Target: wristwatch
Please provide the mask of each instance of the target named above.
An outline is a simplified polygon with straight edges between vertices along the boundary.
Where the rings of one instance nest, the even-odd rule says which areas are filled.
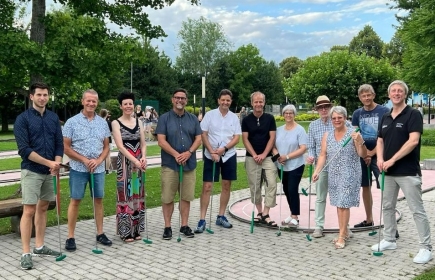
[[[192,154],[195,152],[190,150],[188,151]]]
[[[226,146],[225,146],[224,145],[225,153],[229,150]]]

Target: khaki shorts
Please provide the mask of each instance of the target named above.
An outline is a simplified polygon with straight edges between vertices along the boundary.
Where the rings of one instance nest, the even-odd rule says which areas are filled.
[[[170,203],[174,201],[175,195],[179,188],[179,172],[163,166],[161,169],[162,191],[162,203],[166,204]],[[194,199],[195,188],[196,180],[196,169],[191,171],[184,171],[182,180],[181,189],[181,199],[185,201],[193,201]]]
[[[38,200],[51,201],[55,200],[53,185],[53,180],[52,175],[48,174],[41,174],[30,171],[24,168],[21,172],[21,177],[22,199],[22,204],[29,205],[36,205],[38,202]]]

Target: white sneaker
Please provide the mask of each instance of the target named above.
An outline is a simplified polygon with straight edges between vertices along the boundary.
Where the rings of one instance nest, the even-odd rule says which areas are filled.
[[[288,225],[292,219],[292,217],[290,216],[288,217],[284,220],[282,221],[282,225]]]
[[[425,264],[429,262],[432,258],[432,252],[426,249],[420,249],[417,255],[414,257],[413,262],[419,264]]]
[[[316,238],[320,238],[324,236],[323,231],[323,230],[318,228],[316,229],[315,229],[312,235],[312,236]]]
[[[379,251],[389,250],[393,250],[397,248],[397,244],[394,242],[389,242],[384,239],[378,244],[380,245],[376,244],[371,247],[372,251],[378,251],[379,248]]]

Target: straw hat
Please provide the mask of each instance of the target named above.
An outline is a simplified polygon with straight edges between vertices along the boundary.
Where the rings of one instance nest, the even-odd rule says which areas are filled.
[[[329,99],[326,95],[322,95],[318,97],[316,101],[316,106],[325,105],[332,105]]]

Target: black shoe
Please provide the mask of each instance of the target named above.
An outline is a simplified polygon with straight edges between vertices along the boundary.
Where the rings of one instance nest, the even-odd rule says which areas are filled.
[[[172,239],[172,231],[171,227],[165,227],[163,235],[163,239],[165,240],[169,240]]]
[[[68,238],[66,241],[65,245],[65,249],[68,251],[72,252],[76,250],[76,247],[75,238]]]
[[[399,239],[399,233],[397,229],[396,231],[395,238],[398,239]]]
[[[193,238],[194,236],[194,234],[189,226],[183,226],[180,228],[180,232],[185,236],[188,238]]]
[[[367,227],[373,226],[373,222],[368,223],[365,219],[364,221],[358,224],[354,225],[354,228]]]
[[[96,236],[96,241],[97,239],[98,243],[100,243],[107,246],[111,246],[112,245],[112,241],[108,239],[106,235],[104,233]]]

